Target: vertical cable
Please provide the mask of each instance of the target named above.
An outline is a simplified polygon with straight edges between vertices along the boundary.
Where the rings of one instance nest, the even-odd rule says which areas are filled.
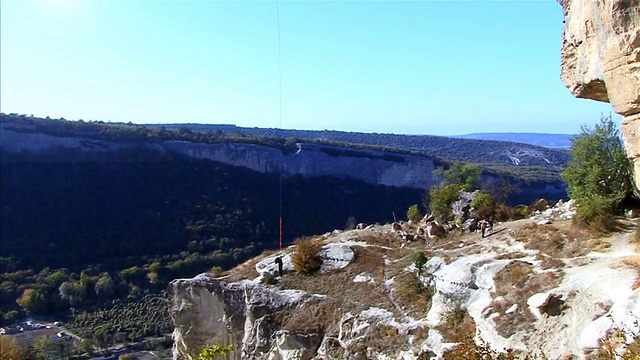
[[[276,1],[277,11],[277,24],[278,46],[278,95],[279,93],[278,99],[279,105],[278,109],[279,125],[279,129],[282,129],[282,72],[281,49],[280,15],[279,6],[279,1]],[[283,175],[284,159],[284,153],[282,159],[280,166],[279,177],[279,231],[280,251],[283,247],[283,220],[282,211],[283,207],[282,202],[283,182],[282,179]]]

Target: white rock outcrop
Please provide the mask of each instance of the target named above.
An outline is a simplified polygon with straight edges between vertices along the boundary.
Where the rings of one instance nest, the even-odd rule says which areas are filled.
[[[463,332],[457,316],[462,313],[475,330],[468,334],[479,344],[486,344],[496,351],[512,349],[526,353],[543,352],[550,360],[569,355],[583,360],[590,350],[598,347],[598,341],[615,329],[623,329],[630,339],[639,335],[640,293],[636,260],[639,255],[629,230],[602,240],[610,244],[610,248],[601,252],[558,253],[558,249],[529,247],[526,234],[544,237],[552,226],[564,227],[563,214],[572,212],[571,202],[561,202],[547,212],[555,221],[535,231],[534,219],[502,223],[498,231],[485,239],[474,233],[461,235],[462,249],[446,241],[431,243],[428,261],[420,275],[411,260],[427,244],[418,242],[402,248],[398,239],[389,241],[388,234],[394,234],[393,225],[376,226],[373,230],[352,230],[329,235],[320,254],[326,269],[308,278],[294,274],[290,254],[294,253],[295,247],[257,259],[230,272],[227,278],[214,278],[205,274],[189,279],[174,280],[169,286],[169,310],[175,327],[173,359],[188,360],[207,344],[233,345],[235,349],[226,359],[330,360],[347,359],[418,359],[440,356],[455,345],[446,330],[458,325],[456,331]],[[281,260],[284,276],[274,285],[261,285],[260,280],[277,271],[276,258]],[[429,298],[429,308],[413,308],[424,295]],[[380,238],[372,243],[360,240],[359,235],[369,239],[376,232]],[[571,246],[574,240],[563,237],[560,247]],[[422,289],[417,298],[409,289]],[[247,272],[252,265],[256,271]]]
[[[562,49],[561,76],[564,83],[576,97],[606,102],[610,102],[617,113],[623,116],[621,129],[629,157],[634,161],[636,189],[640,187],[640,0],[559,0],[564,10],[565,27],[563,32]]]
[[[231,359],[266,358],[269,353],[273,359],[293,358],[298,359],[309,359],[306,349],[314,347],[309,342],[314,339],[304,335],[304,339],[280,332],[275,350],[271,340],[274,332],[281,329],[282,325],[274,315],[285,309],[295,309],[309,298],[304,292],[292,290],[279,290],[261,286],[257,282],[245,281],[230,283],[212,277],[207,274],[202,274],[190,279],[179,279],[172,281],[169,287],[170,307],[170,314],[175,326],[173,334],[174,342],[173,359],[191,359],[204,345],[234,345],[235,350],[227,356]],[[281,355],[274,358],[274,350]],[[294,357],[281,356],[288,353]]]

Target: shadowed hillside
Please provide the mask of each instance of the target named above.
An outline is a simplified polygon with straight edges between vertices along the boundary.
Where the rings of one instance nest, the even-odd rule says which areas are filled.
[[[552,149],[516,142],[512,139],[501,139],[491,138],[483,139],[472,137],[465,139],[449,137],[426,135],[408,135],[346,132],[326,130],[322,131],[255,128],[247,128],[230,125],[198,124],[163,124],[164,128],[188,128],[195,131],[210,131],[225,134],[239,134],[247,136],[262,136],[335,142],[376,146],[414,151],[443,159],[493,165],[547,166],[552,167],[565,166],[569,158],[568,152],[556,149]]]

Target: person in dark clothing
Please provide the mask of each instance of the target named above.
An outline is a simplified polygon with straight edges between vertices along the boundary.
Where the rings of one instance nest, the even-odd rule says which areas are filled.
[[[283,275],[283,263],[281,257],[276,257],[274,261],[278,266],[278,272],[280,277],[284,276]]]

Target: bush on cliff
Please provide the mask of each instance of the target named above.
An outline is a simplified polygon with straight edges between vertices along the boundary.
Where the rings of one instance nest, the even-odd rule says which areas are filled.
[[[220,345],[214,345],[210,346],[207,346],[202,349],[200,353],[194,360],[213,360],[220,357],[225,356],[229,352],[234,350],[233,346],[231,345],[224,346]]]
[[[613,215],[620,211],[622,202],[631,194],[631,166],[618,131],[610,116],[602,116],[599,123],[593,129],[583,126],[581,134],[572,139],[571,159],[567,167],[561,174],[568,187],[568,195],[577,202],[578,214],[578,221],[588,224],[597,226],[600,230],[609,230],[613,220]]]
[[[298,238],[294,243],[296,246],[296,250],[292,255],[292,261],[295,271],[299,274],[306,275],[310,275],[319,270],[322,262],[318,255],[318,253],[322,247],[322,243],[311,239],[306,239]]]
[[[419,223],[423,216],[421,213],[417,204],[413,204],[415,205],[410,206],[407,211],[407,216],[408,220],[410,220],[415,223]]]

